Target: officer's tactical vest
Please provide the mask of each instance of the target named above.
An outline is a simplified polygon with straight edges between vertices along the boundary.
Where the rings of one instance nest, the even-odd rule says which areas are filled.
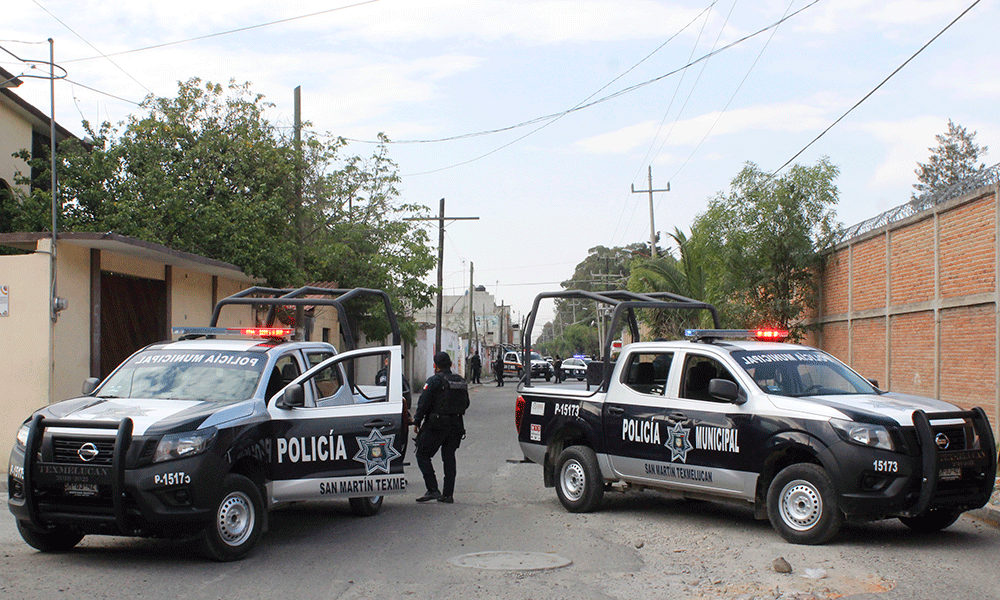
[[[444,376],[444,393],[440,399],[439,414],[450,415],[463,415],[469,406],[470,402],[467,383],[459,374],[449,373]]]

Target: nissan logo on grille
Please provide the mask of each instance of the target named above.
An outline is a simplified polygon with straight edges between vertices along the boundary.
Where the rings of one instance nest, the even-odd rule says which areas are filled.
[[[935,442],[937,447],[941,450],[947,450],[950,445],[950,441],[947,435],[943,433],[938,433],[935,438]]]
[[[87,442],[78,449],[77,454],[80,459],[85,462],[89,462],[95,459],[99,455],[99,451],[94,443]]]

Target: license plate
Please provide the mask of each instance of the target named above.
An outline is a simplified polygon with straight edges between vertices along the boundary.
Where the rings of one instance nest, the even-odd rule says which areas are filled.
[[[961,468],[945,468],[939,470],[939,480],[955,480],[961,478]]]
[[[98,496],[98,488],[97,484],[89,484],[67,483],[64,486],[64,493],[69,496],[88,497]]]

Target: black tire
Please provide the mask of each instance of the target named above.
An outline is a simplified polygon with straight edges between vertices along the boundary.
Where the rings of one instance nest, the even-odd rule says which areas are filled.
[[[568,447],[561,452],[556,463],[556,492],[561,503],[568,512],[579,513],[592,512],[600,505],[604,491],[604,483],[594,451],[589,447],[577,445]]]
[[[374,497],[351,498],[349,500],[351,509],[354,515],[361,517],[368,517],[378,514],[383,504],[384,496],[372,496]]]
[[[957,511],[948,509],[932,509],[919,516],[913,517],[899,517],[900,521],[909,528],[920,533],[934,533],[942,530],[950,526],[956,522],[961,515],[961,511]]]
[[[523,375],[523,371],[520,369],[518,369],[517,372],[517,379],[520,381],[522,379]]]
[[[85,535],[68,528],[58,526],[48,530],[42,530],[34,528],[29,524],[18,520],[17,525],[20,534],[26,543],[37,550],[44,552],[65,552],[71,550],[80,543]]]
[[[787,541],[794,544],[815,545],[825,543],[838,532],[844,521],[844,516],[838,506],[835,490],[831,480],[823,468],[815,464],[801,463],[787,467],[777,474],[770,484],[767,497],[767,509],[769,520],[776,531]]]
[[[545,381],[548,382],[551,380],[552,376],[551,374],[545,374]]]
[[[206,556],[216,561],[225,562],[239,560],[247,556],[261,537],[265,520],[264,508],[260,490],[251,480],[239,474],[228,474],[224,480],[221,494],[215,509],[213,522],[205,531],[203,539],[203,550]]]

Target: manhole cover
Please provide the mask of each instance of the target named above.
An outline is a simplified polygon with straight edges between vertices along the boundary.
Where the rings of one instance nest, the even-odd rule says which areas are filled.
[[[552,553],[534,552],[493,551],[468,554],[449,559],[450,563],[456,566],[489,570],[520,571],[533,571],[557,569],[571,565],[573,561]]]

